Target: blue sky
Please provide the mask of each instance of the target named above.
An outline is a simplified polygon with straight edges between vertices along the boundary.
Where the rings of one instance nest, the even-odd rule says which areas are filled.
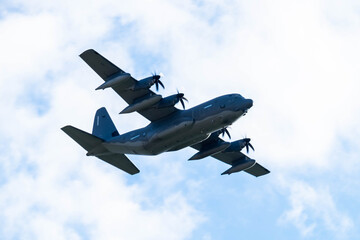
[[[359,136],[360,104],[358,93],[360,86],[359,76],[360,6],[356,1],[221,1],[75,1],[50,2],[41,0],[29,1],[4,1],[0,8],[0,102],[2,112],[0,130],[0,239],[7,239],[243,239],[358,239],[360,220]],[[144,126],[148,121],[137,114],[117,115],[126,106],[125,102],[110,90],[93,91],[103,81],[77,56],[89,47],[95,49],[136,78],[146,77],[154,71],[163,72],[166,89],[159,92],[164,96],[171,95],[178,89],[185,94],[191,107],[220,95],[236,92],[254,100],[253,109],[230,128],[233,140],[251,136],[256,151],[248,154],[272,171],[270,175],[258,178],[242,173],[220,176],[229,166],[210,158],[192,162],[186,160],[195,153],[192,148],[156,156],[129,156],[142,172],[138,175],[130,176],[94,158],[84,156],[86,152],[59,130],[62,126],[70,124],[90,132],[95,111],[105,105],[120,133]]]

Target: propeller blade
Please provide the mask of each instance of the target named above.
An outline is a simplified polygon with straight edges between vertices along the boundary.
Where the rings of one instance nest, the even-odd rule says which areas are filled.
[[[253,151],[255,151],[255,150],[251,143],[248,144]]]
[[[165,87],[161,81],[160,80],[156,81],[163,87],[164,90],[165,88]]]
[[[180,98],[180,101],[184,110],[185,110],[185,106],[184,102],[182,98]]]
[[[178,89],[177,92],[177,99],[178,103],[180,101],[181,104],[184,110],[185,110],[185,105],[184,100],[188,102],[189,101],[185,98],[183,93],[179,93]]]
[[[249,150],[249,146],[253,151],[255,151],[254,148],[250,142],[251,139],[249,138],[244,138],[246,150],[248,154]]]
[[[221,128],[222,137],[224,137],[225,133],[226,133],[230,140],[231,138],[231,136],[228,130],[226,129],[228,128],[223,128],[222,130]]]
[[[159,89],[159,85],[163,87],[164,90],[165,88],[164,84],[160,81],[160,79],[163,75],[161,72],[158,76],[155,71],[152,75],[152,77],[154,81],[154,83],[156,87],[156,91],[160,90]]]
[[[231,137],[229,132],[225,127],[225,132],[229,138],[230,140],[231,138]]]

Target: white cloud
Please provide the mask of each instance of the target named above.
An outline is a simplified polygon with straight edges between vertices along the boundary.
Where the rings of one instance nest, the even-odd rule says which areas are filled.
[[[47,169],[40,170],[36,177],[24,174],[14,176],[1,190],[1,200],[2,216],[7,220],[2,227],[6,238],[48,239],[49,238],[68,239],[74,236],[79,238],[83,235],[88,235],[93,239],[103,238],[112,239],[124,238],[129,239],[182,239],[188,237],[203,219],[198,214],[181,194],[171,194],[164,198],[164,202],[150,209],[143,209],[141,202],[146,196],[137,193],[139,185],[135,186],[126,186],[123,180],[114,174],[99,171],[99,166],[87,166],[78,161],[67,168],[80,169],[82,170],[73,170],[73,177],[65,176],[72,170],[56,169],[52,165],[58,165],[59,163],[45,165]],[[178,228],[181,223],[182,229]],[[140,198],[136,199],[135,195]]]
[[[297,229],[298,228],[303,236],[312,236],[314,232],[329,231],[335,236],[343,239],[349,231],[354,225],[353,221],[349,216],[338,209],[327,186],[312,186],[302,181],[285,181],[282,178],[282,182],[289,192],[289,197],[291,209],[286,211],[279,220],[280,223],[293,223]]]

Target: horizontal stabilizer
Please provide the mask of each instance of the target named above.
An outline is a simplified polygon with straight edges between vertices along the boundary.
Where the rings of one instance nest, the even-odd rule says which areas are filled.
[[[102,139],[95,136],[82,130],[76,128],[72,126],[69,125],[62,128],[61,129],[69,136],[86,150],[89,151],[93,149],[97,146],[103,142],[103,140]]]
[[[136,174],[140,172],[138,168],[123,154],[117,154],[113,153],[115,154],[102,155],[98,156],[97,157],[106,162],[128,173],[132,175]]]
[[[88,151],[88,156],[92,155],[132,175],[138,173],[139,173],[139,169],[123,154],[119,154],[108,152],[101,144],[105,141],[100,138],[81,130],[76,128],[72,126],[66,126],[60,129],[64,130],[63,131],[86,150]]]

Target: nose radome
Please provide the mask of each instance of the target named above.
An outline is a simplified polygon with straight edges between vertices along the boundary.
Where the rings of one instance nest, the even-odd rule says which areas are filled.
[[[247,107],[247,108],[251,108],[253,105],[253,100],[251,99],[247,99],[246,103]]]

